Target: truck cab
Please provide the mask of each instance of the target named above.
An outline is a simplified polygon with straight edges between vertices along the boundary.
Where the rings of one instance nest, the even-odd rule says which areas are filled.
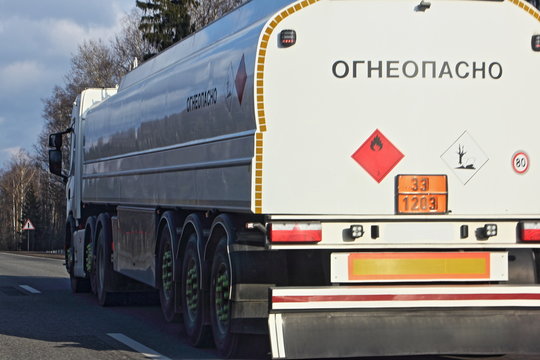
[[[82,149],[84,140],[84,136],[80,136],[83,122],[86,118],[86,112],[91,108],[102,102],[117,92],[117,88],[89,88],[79,94],[73,104],[70,127],[64,132],[52,134],[49,140],[49,146],[56,148],[50,150],[49,160],[52,172],[56,174],[64,177],[66,184],[66,213],[72,216],[76,221],[81,218],[81,189],[82,159]],[[64,174],[62,170],[63,161],[60,149],[62,145],[62,135],[70,134],[70,140],[69,144],[70,148],[69,155],[69,168],[67,174]],[[56,171],[52,171],[53,167]]]

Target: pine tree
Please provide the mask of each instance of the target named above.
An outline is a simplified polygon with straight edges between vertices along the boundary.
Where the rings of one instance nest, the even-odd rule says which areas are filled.
[[[228,12],[236,8],[248,0],[194,0],[190,5],[189,13],[191,17],[192,23],[195,29],[198,30],[202,28],[226,14]]]
[[[158,52],[167,48],[188,35],[193,31],[190,16],[187,10],[194,0],[151,0],[143,1],[137,0],[135,5],[144,12],[141,21],[139,28],[142,32],[144,37]]]

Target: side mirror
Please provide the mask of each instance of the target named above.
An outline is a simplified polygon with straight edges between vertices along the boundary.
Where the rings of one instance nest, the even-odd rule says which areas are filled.
[[[53,150],[49,150],[49,171],[53,174],[59,176],[64,177],[62,173],[62,154],[61,150],[55,149],[51,149]]]
[[[49,136],[49,147],[59,149],[62,147],[62,137],[63,133],[55,133],[50,135]]]

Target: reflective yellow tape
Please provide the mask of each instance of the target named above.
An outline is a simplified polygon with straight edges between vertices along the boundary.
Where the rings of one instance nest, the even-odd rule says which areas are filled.
[[[349,255],[349,280],[381,280],[416,279],[420,280],[468,279],[490,279],[490,253],[359,253]]]

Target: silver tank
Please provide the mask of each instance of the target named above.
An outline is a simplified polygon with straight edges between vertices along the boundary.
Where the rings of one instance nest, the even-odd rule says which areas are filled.
[[[251,173],[256,125],[254,103],[254,72],[257,44],[264,25],[271,16],[293,0],[253,0],[136,68],[122,80],[117,94],[88,112],[83,122],[84,150],[82,187],[83,202],[149,206],[166,206],[243,211],[251,211]]]

